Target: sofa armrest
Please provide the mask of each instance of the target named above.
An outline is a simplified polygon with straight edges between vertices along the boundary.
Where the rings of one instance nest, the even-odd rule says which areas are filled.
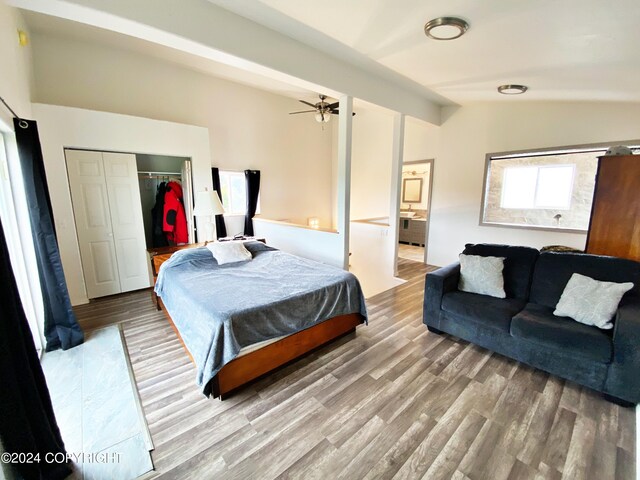
[[[616,314],[613,336],[613,356],[605,386],[605,392],[636,404],[640,401],[640,376],[638,372],[640,368],[640,297],[634,295],[623,299]]]
[[[631,297],[622,301],[617,311],[614,325],[613,340],[614,362],[619,363],[623,363],[629,361],[638,360],[640,365],[640,298],[636,297]]]
[[[425,288],[423,310],[423,322],[428,324],[427,320],[432,320],[435,322],[439,317],[443,295],[450,292],[457,290],[458,283],[460,272],[460,264],[457,262],[427,274],[425,280]],[[433,323],[434,326],[438,326]]]

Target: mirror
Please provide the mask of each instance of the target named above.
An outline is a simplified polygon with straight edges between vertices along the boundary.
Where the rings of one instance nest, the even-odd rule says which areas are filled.
[[[403,181],[402,203],[422,203],[422,194],[423,178],[405,178]]]

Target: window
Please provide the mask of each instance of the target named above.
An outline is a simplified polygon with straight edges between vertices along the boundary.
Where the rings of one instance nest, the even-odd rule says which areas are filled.
[[[505,209],[531,209],[550,208],[566,210],[570,209],[574,180],[575,164],[569,165],[554,165],[531,167],[520,167],[514,166],[505,168],[502,190],[501,207]]]
[[[603,155],[610,145],[630,145],[636,154],[640,149],[640,141],[618,142],[580,147],[570,147],[533,151],[487,154],[486,160],[485,180],[480,225],[491,225],[514,226],[524,228],[542,228],[582,232],[588,229],[598,161],[598,157]]]
[[[11,134],[6,135],[0,130],[0,215],[14,275],[22,303],[38,354],[42,351],[43,339],[40,327],[44,322],[44,314],[37,266],[31,231],[31,227],[26,200],[15,142],[15,137]]]
[[[247,197],[245,176],[243,172],[229,171],[219,171],[222,201],[226,215],[246,215],[246,207]],[[256,213],[260,214],[260,198],[258,198]]]

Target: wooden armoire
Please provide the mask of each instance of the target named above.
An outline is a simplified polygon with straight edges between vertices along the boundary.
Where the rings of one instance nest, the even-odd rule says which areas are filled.
[[[599,158],[594,195],[589,228],[587,237],[586,252],[594,254],[614,256],[640,261],[640,155],[624,155],[622,156],[603,156]]]

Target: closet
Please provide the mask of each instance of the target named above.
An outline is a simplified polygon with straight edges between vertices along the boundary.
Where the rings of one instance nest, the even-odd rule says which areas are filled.
[[[162,180],[173,180],[178,186],[185,185],[182,203],[187,229],[186,241],[193,242],[191,175],[190,160],[184,158],[72,149],[65,149],[68,177],[85,284],[88,299],[151,287],[152,283],[148,260],[147,249],[153,246],[151,239],[151,210],[154,206],[157,186]]]
[[[185,157],[137,154],[136,158],[138,169],[138,177],[140,194],[143,213],[143,221],[147,248],[163,247],[172,244],[195,243],[195,236],[193,222],[193,194],[191,186],[192,179],[190,159]],[[164,197],[166,186],[172,183],[178,185],[186,222],[186,231],[180,233],[178,241],[162,231],[162,224],[158,225],[158,218],[154,219],[154,210],[159,207],[163,211],[163,201],[158,204],[159,196]]]

